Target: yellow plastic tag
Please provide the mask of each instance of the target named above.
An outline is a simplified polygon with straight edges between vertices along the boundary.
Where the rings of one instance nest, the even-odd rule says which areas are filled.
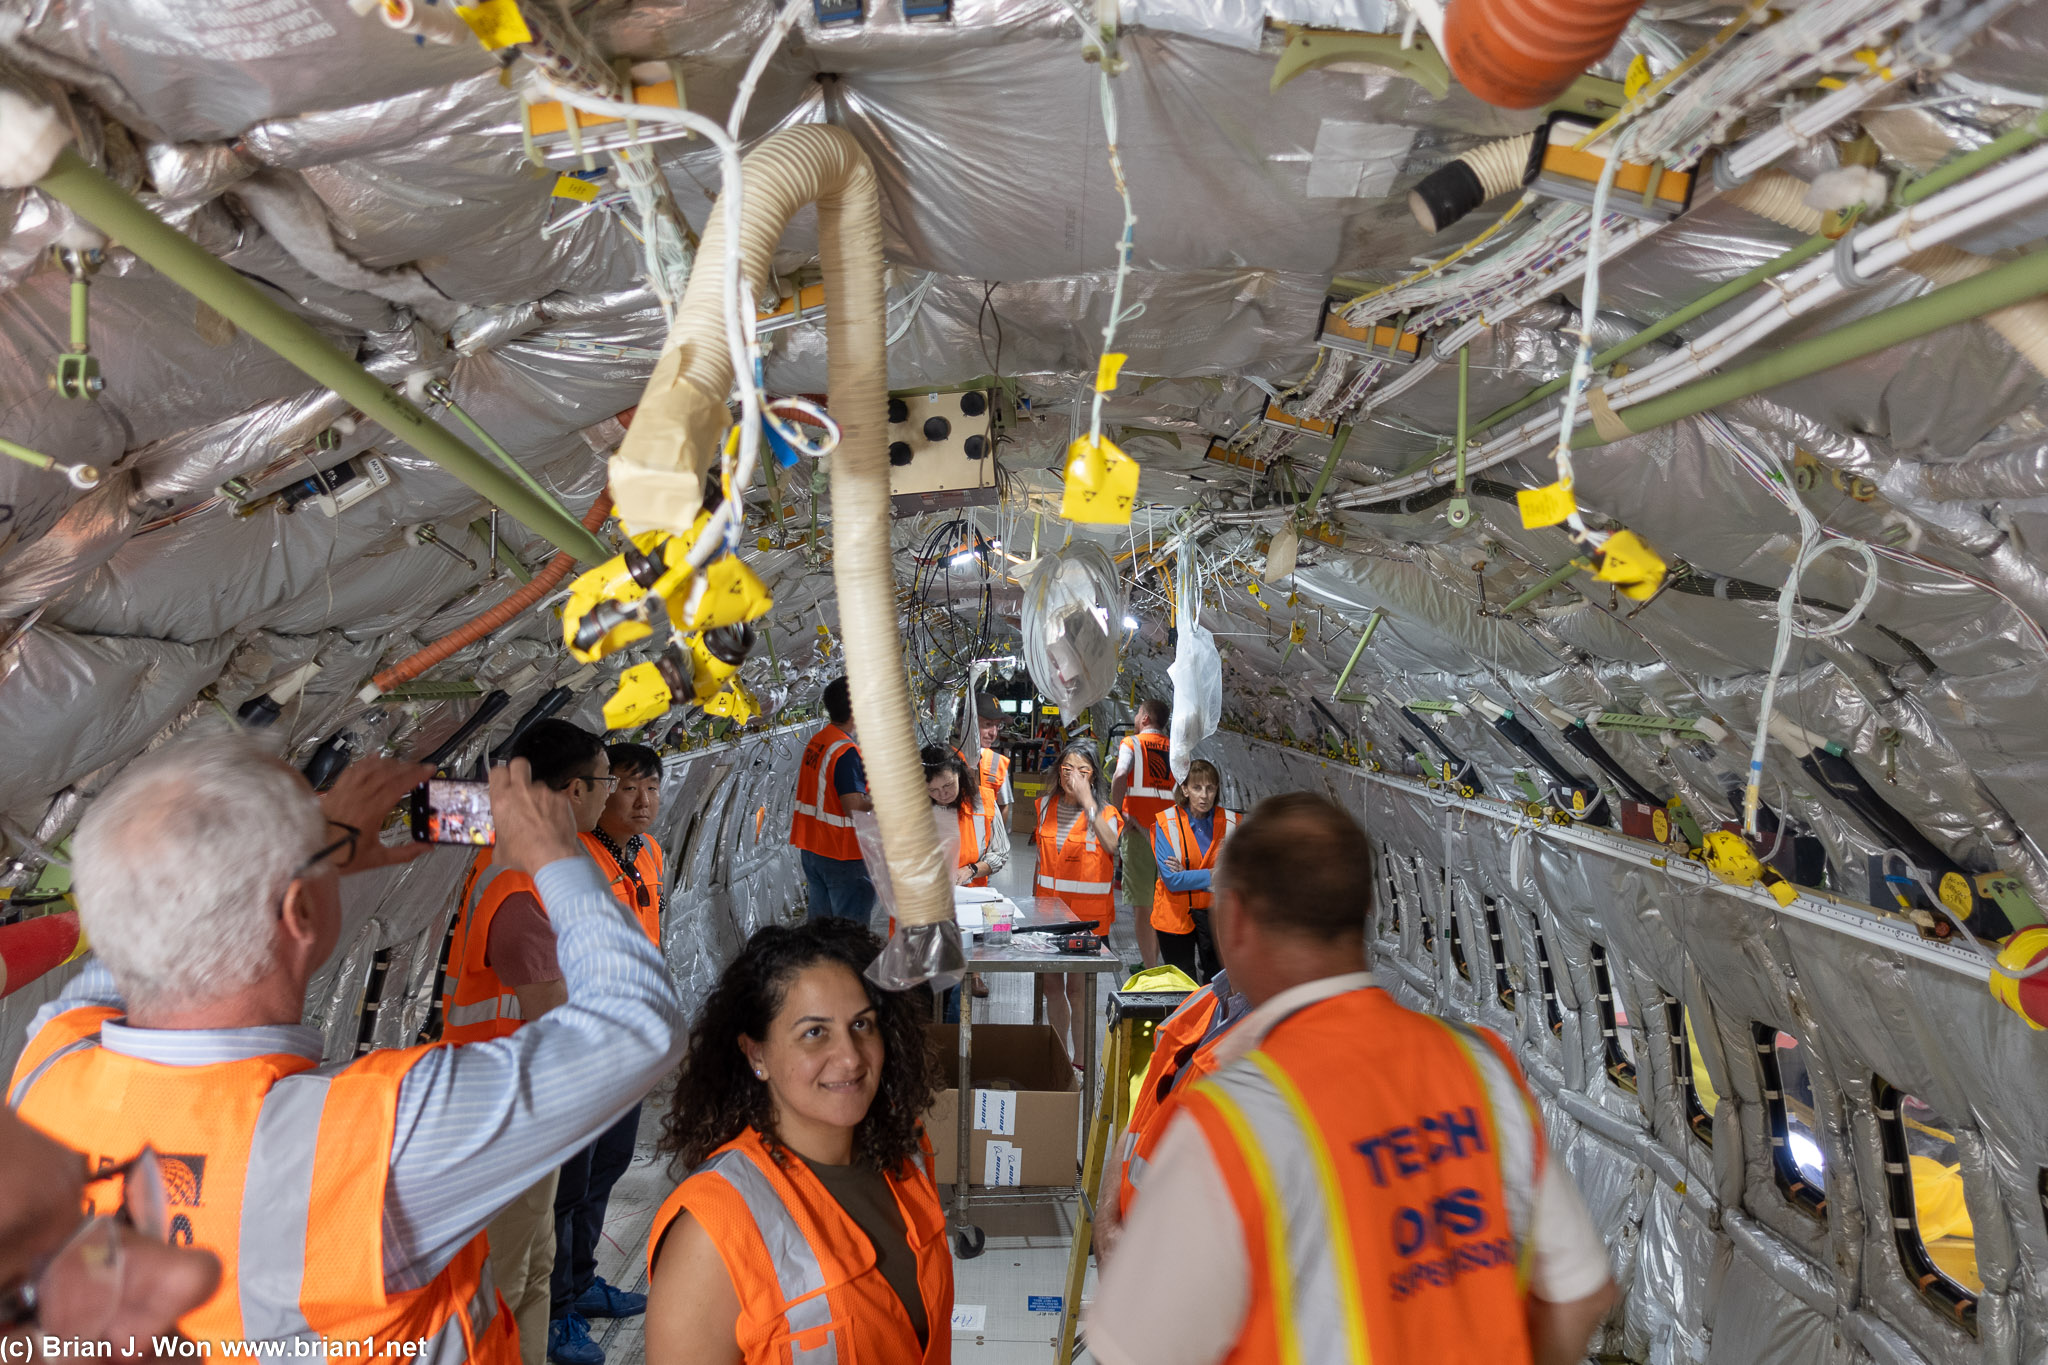
[[[1536,489],[1520,490],[1516,496],[1524,526],[1531,529],[1555,525],[1566,521],[1577,509],[1571,486],[1561,483],[1553,483]]]
[[[1967,918],[1974,907],[1974,893],[1969,881],[1959,872],[1951,871],[1944,874],[1937,885],[1937,892],[1943,904],[1959,917]]]
[[[1637,96],[1652,80],[1652,74],[1645,56],[1639,53],[1631,61],[1626,71],[1623,84],[1625,99],[1634,100]]]
[[[599,196],[600,190],[596,183],[566,174],[558,176],[552,190],[552,196],[585,203],[593,201]]]
[[[1105,437],[1094,441],[1085,436],[1071,443],[1068,449],[1061,514],[1069,520],[1085,524],[1129,525],[1138,485],[1139,465]]]
[[[757,539],[757,550],[762,553],[768,553],[774,548],[772,538],[767,536],[762,536]]]
[[[1305,639],[1305,625],[1297,620],[1290,629],[1290,641],[1296,644],[1302,643]]]
[[[1616,584],[1622,594],[1634,600],[1646,600],[1659,590],[1668,572],[1665,562],[1631,531],[1623,530],[1611,535],[1601,549],[1596,579]]]
[[[1653,811],[1651,817],[1651,828],[1654,840],[1661,844],[1669,841],[1671,833],[1669,817],[1665,811],[1659,809]]]
[[[533,35],[522,16],[515,0],[479,0],[472,4],[456,6],[456,14],[467,24],[488,51],[533,41]]]
[[[1105,393],[1113,391],[1117,384],[1120,371],[1127,359],[1127,355],[1123,353],[1104,353],[1100,359],[1096,384],[1096,391]]]

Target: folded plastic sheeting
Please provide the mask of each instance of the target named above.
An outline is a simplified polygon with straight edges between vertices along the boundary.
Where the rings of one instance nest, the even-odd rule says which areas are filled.
[[[1223,685],[1221,662],[1213,633],[1199,623],[1199,597],[1192,583],[1191,556],[1183,554],[1177,579],[1176,654],[1169,671],[1173,700],[1170,730],[1170,767],[1176,779],[1184,778],[1195,755],[1195,746],[1215,732],[1222,713]]]
[[[1122,581],[1107,553],[1091,540],[1079,542],[1038,560],[1023,571],[1023,653],[1039,691],[1058,704],[1068,720],[1107,695],[1116,678],[1124,605]]]

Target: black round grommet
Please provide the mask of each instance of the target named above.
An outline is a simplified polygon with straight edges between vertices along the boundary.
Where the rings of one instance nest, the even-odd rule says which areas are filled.
[[[897,467],[906,466],[911,463],[913,456],[912,447],[905,441],[895,441],[890,444],[888,451],[890,464]]]
[[[888,400],[887,419],[891,424],[899,424],[907,421],[908,417],[907,403],[901,398],[892,398]]]
[[[937,442],[946,440],[951,434],[951,424],[945,417],[936,415],[926,419],[922,427],[923,435],[927,441]]]

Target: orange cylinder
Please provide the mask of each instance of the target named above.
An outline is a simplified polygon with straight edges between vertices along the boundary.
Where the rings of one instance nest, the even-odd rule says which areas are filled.
[[[1458,82],[1486,103],[1505,108],[1536,108],[1553,101],[1593,64],[1604,58],[1644,0],[1449,0],[1445,21],[1445,59]]]
[[[29,984],[77,955],[80,944],[79,920],[75,911],[65,911],[23,920],[0,927],[0,998]]]

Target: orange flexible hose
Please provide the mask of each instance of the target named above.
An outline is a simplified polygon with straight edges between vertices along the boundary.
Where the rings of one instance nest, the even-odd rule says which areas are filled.
[[[1458,82],[1486,103],[1507,108],[1535,108],[1553,101],[1608,52],[1644,0],[1450,0],[1445,17],[1445,59]]]
[[[413,679],[465,647],[495,631],[549,595],[577,564],[574,555],[561,551],[528,582],[499,603],[448,634],[374,675],[369,686],[380,694]],[[613,501],[609,492],[601,493],[581,520],[584,527],[594,533],[610,513]]]

